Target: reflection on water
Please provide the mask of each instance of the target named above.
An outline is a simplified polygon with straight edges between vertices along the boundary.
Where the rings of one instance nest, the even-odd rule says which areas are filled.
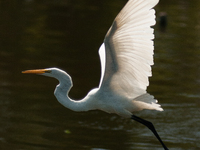
[[[92,111],[85,113],[76,113],[69,110],[60,105],[56,100],[53,93],[57,81],[50,78],[46,78],[41,76],[28,75],[22,75],[21,71],[27,69],[54,67],[58,67],[66,70],[73,78],[74,87],[70,93],[70,96],[77,99],[83,98],[91,88],[98,86],[100,75],[100,69],[98,51],[105,34],[113,19],[119,11],[126,1],[122,1],[118,0],[94,1],[87,0],[83,1],[14,1],[15,2],[4,1],[0,2],[1,9],[0,10],[0,66],[1,70],[0,75],[0,145],[1,149],[84,149],[135,149],[139,150],[150,149],[162,149],[159,143],[148,129],[133,121],[121,118],[115,115],[109,115],[103,112],[97,111]],[[153,67],[153,77],[150,78],[150,85],[148,88],[148,92],[155,96],[163,107],[165,112],[145,111],[137,113],[137,115],[152,121],[155,125],[162,138],[170,149],[199,149],[200,145],[197,139],[200,139],[200,114],[199,110],[200,104],[200,76],[199,72],[200,60],[200,33],[199,10],[200,2],[197,0],[183,1],[161,1],[156,8],[157,12],[163,11],[167,13],[168,23],[165,32],[160,32],[158,24],[155,28],[156,39],[155,42],[155,64]]]

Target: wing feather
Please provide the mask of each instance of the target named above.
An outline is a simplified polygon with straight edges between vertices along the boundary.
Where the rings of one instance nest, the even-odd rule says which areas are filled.
[[[149,84],[148,77],[151,76],[151,65],[153,65],[153,52],[154,48],[152,39],[154,39],[153,29],[150,27],[155,24],[155,10],[151,8],[154,7],[158,2],[158,0],[129,0],[128,2],[115,19],[112,25],[106,35],[103,43],[99,51],[101,62],[102,67],[102,71],[100,83],[100,88],[103,88],[105,86],[110,86],[110,88],[121,95],[125,95],[132,98],[136,97],[144,93],[146,93],[146,89]]]

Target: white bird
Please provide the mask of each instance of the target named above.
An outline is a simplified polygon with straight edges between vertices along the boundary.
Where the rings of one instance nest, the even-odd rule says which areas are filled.
[[[99,87],[91,90],[83,100],[73,100],[67,96],[72,86],[72,81],[70,76],[66,72],[56,68],[52,68],[23,71],[23,73],[30,73],[39,74],[55,78],[59,81],[54,93],[59,102],[66,107],[74,111],[83,111],[96,110],[96,109],[104,111],[108,113],[115,113],[126,118],[130,118],[143,124],[151,130],[160,142],[165,150],[169,149],[164,144],[157,133],[152,123],[133,115],[133,112],[145,109],[163,111],[159,104],[157,104],[157,100],[152,96],[146,92],[146,89],[149,84],[148,77],[151,76],[151,65],[153,65],[153,53],[154,47],[153,43],[154,35],[151,26],[155,25],[155,10],[152,8],[157,4],[159,0],[129,0],[119,14],[118,14],[106,35],[104,41],[99,50],[99,52],[101,63],[101,77]]]

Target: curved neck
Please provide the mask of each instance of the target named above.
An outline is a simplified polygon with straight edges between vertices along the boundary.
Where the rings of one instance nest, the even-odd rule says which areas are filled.
[[[91,98],[90,96],[86,96],[84,99],[76,101],[69,98],[68,95],[69,92],[72,86],[71,78],[67,75],[63,78],[63,77],[58,79],[60,83],[56,88],[54,94],[59,102],[64,106],[74,111],[86,111],[90,110],[95,109],[93,105],[92,107],[90,102]]]

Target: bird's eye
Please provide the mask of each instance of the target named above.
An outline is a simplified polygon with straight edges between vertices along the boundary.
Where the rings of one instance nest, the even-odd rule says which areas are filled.
[[[51,73],[53,71],[49,70],[45,70],[45,73]]]

